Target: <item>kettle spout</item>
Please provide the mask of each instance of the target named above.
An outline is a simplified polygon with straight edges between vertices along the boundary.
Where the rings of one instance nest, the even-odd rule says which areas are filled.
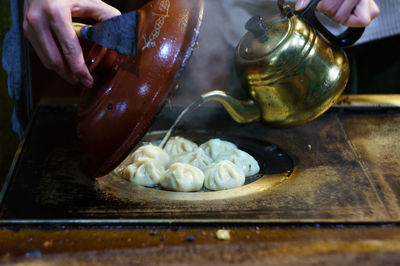
[[[261,117],[259,108],[257,104],[252,100],[247,100],[245,101],[236,99],[233,97],[225,93],[224,91],[215,90],[201,95],[203,102],[216,101],[221,103],[232,118],[234,120],[239,123],[244,123],[259,122]]]

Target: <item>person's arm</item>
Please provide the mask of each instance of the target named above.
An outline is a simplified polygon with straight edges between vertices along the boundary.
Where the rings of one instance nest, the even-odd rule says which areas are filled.
[[[31,44],[46,68],[53,70],[61,77],[65,80],[73,84],[80,84],[90,88],[93,84],[93,79],[85,63],[82,50],[77,36],[72,25],[72,17],[93,19],[100,21],[119,15],[121,13],[116,9],[99,0],[25,0],[23,28],[25,35]]]
[[[340,24],[351,27],[364,27],[370,24],[371,21],[378,16],[380,11],[377,5],[374,0],[321,0],[317,7],[317,10],[325,14],[329,17],[334,21]],[[308,5],[311,0],[297,0],[296,5],[296,10],[302,10]]]

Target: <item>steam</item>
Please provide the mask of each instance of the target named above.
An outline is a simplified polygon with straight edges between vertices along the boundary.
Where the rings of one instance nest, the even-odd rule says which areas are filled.
[[[173,94],[171,98],[171,106],[178,105],[185,107],[199,99],[202,94],[214,90],[224,90],[229,94],[238,98],[247,98],[247,92],[242,88],[234,65],[235,49],[241,38],[246,32],[244,25],[252,16],[257,15],[264,17],[269,17],[278,13],[279,11],[276,0],[204,0],[204,10],[202,23],[198,40],[198,48],[193,53],[184,72],[178,88]],[[205,103],[202,108],[212,109],[213,107],[217,107],[221,108],[220,103]],[[213,112],[201,112],[210,116],[209,120],[213,120]],[[203,116],[201,120],[206,121],[209,119]],[[189,115],[188,120],[192,120]]]
[[[224,39],[223,31],[227,28],[227,20],[224,16],[219,1],[211,0],[204,1],[204,10],[203,19],[198,40],[198,47],[193,53],[184,72],[182,81],[173,98],[173,102],[185,103],[189,103],[195,100],[202,94],[211,90],[219,89],[226,90],[229,85],[229,69],[234,52],[234,46],[227,43]]]
[[[238,77],[236,73],[234,63],[235,49],[241,38],[246,32],[244,26],[248,19],[255,15],[259,15],[263,17],[268,17],[277,14],[279,11],[276,0],[204,0],[204,10],[203,19],[198,40],[198,48],[193,53],[185,70],[178,89],[174,93],[172,99],[172,103],[189,104],[199,98],[201,94],[214,90],[221,90],[228,91],[230,94],[240,98],[244,98],[248,95],[241,87]]]

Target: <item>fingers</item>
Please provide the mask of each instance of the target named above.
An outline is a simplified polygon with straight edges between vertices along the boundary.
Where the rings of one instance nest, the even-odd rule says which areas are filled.
[[[354,27],[357,27],[357,25],[360,27],[369,25],[372,20],[376,18],[379,14],[380,10],[376,3],[372,0],[360,0],[359,4],[356,7],[346,23],[349,25],[354,25]]]
[[[322,0],[318,3],[317,8],[317,10],[324,13],[325,14],[330,17],[333,18],[341,7],[343,5],[348,6],[351,4],[343,2],[350,2],[359,1],[357,0]],[[311,0],[297,0],[295,8],[297,9],[295,10],[302,10],[310,4]],[[347,11],[347,8],[343,9]]]
[[[93,79],[85,63],[81,46],[72,25],[72,17],[89,18],[100,21],[105,20],[120,14],[118,10],[106,4],[100,0],[25,0],[25,16],[23,26],[25,35],[32,45],[45,67],[55,71],[60,76],[67,81],[74,84],[79,83],[87,87],[91,87],[93,83]]]
[[[329,17],[335,21],[336,21],[336,18],[335,17],[342,6],[345,6],[343,10],[347,10],[347,6],[352,5],[349,2],[359,1],[357,0],[339,0],[335,1],[331,0],[321,0],[318,5],[317,8],[317,10],[325,14]]]
[[[369,3],[370,1],[370,6],[371,18],[372,20],[376,18],[380,13],[380,9],[378,5],[376,4],[374,0],[370,0]]]
[[[93,1],[88,1],[80,2],[82,1],[77,1],[72,5],[71,12],[73,17],[86,18],[90,18],[94,19],[98,21],[102,21],[111,18],[115,16],[121,15],[120,11],[117,9],[99,0],[91,0]]]
[[[347,19],[343,22],[350,26],[355,27],[362,27],[369,24],[371,21],[371,17],[369,4],[369,0],[360,0],[358,4],[355,7],[352,13],[348,15]]]
[[[302,10],[306,7],[307,7],[311,0],[297,0],[295,6],[295,10],[300,11],[298,10]]]
[[[54,7],[54,9],[49,12],[49,21],[51,29],[55,36],[58,41],[62,53],[64,58],[68,65],[72,73],[74,81],[77,80],[83,85],[87,87],[91,87],[93,83],[93,79],[85,63],[83,53],[80,45],[79,40],[73,28],[72,24],[72,20],[71,13],[69,8],[64,8]]]
[[[369,25],[373,19],[375,19],[379,14],[379,8],[373,0],[360,0],[355,2],[354,6],[353,4],[348,7],[353,9],[349,13],[349,9],[339,9],[337,13],[334,18],[335,21],[341,24],[352,27],[364,27]]]
[[[31,9],[26,15],[23,23],[23,27],[24,33],[39,57],[46,68],[55,71],[59,76],[73,84],[77,83],[79,80],[72,75],[68,65],[63,58],[62,54],[50,29],[50,26],[47,20],[43,18],[42,14],[36,9]]]
[[[374,0],[321,0],[317,6],[317,10],[325,14],[337,23],[351,27],[364,27],[370,24],[372,20],[376,18],[379,14],[380,10]],[[296,3],[296,10],[301,10],[305,8],[310,2],[310,0],[298,0]]]

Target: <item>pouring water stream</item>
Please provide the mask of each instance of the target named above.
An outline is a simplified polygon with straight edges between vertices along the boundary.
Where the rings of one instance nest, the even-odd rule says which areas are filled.
[[[193,111],[200,107],[204,102],[204,98],[202,97],[201,97],[195,101],[185,108],[181,113],[167,132],[166,134],[159,145],[159,147],[163,149],[170,138],[171,138],[172,134],[185,118],[190,115]]]
[[[211,101],[215,101],[221,103],[232,118],[234,120],[238,123],[243,123],[258,122],[260,119],[260,110],[258,106],[254,101],[250,100],[238,100],[230,96],[223,91],[216,90],[203,94],[195,101],[185,108],[168,131],[165,136],[162,140],[159,147],[163,149],[173,133],[183,120],[204,103]]]

